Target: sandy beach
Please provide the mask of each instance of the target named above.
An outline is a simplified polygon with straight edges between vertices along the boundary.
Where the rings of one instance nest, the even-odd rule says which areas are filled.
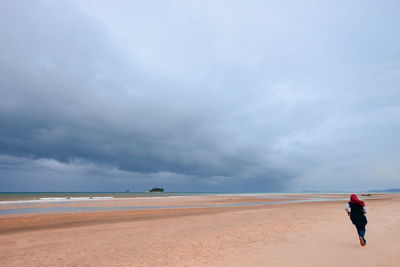
[[[215,196],[108,200],[58,204],[54,205],[107,206],[121,206],[128,205],[166,207],[161,209],[119,210],[92,212],[54,213],[11,215],[0,215],[0,266],[212,266],[398,266],[400,261],[400,246],[397,239],[400,235],[400,194],[386,194],[374,199],[363,198],[368,208],[367,246],[361,247],[358,240],[356,231],[344,210],[345,200],[339,201],[219,207],[212,204],[256,203],[260,202],[259,196]],[[347,195],[324,196],[341,199]],[[48,207],[54,204],[39,204]],[[209,205],[212,207],[197,207],[202,205]],[[168,208],[178,206],[183,208]]]

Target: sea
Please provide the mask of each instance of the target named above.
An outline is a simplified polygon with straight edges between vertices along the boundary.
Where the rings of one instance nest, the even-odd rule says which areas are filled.
[[[135,192],[2,192],[0,195],[0,215],[26,214],[33,213],[76,212],[104,211],[115,210],[139,210],[190,208],[235,207],[286,204],[295,203],[328,201],[345,201],[349,197],[343,198],[343,195],[338,195],[334,197],[326,197],[327,194],[342,194],[344,193],[323,193],[319,195],[314,193],[310,197],[309,193],[257,193],[195,192]],[[201,195],[238,196],[251,196],[256,197],[260,201],[245,203],[235,203],[223,204],[217,203],[204,205],[198,204],[170,206],[139,206],[135,205],[131,206],[109,206],[97,201],[95,206],[89,206],[73,205],[78,202],[82,201],[106,199],[156,197],[203,196]],[[51,203],[51,206],[41,207],[39,203]],[[275,202],[270,200],[275,198]],[[64,205],[67,203],[71,205]]]
[[[186,196],[217,195],[255,195],[259,194],[266,195],[279,195],[283,194],[287,195],[294,194],[298,195],[305,194],[310,194],[307,192],[303,192],[299,193],[293,192],[294,193],[282,192],[251,192],[253,193],[245,192],[0,192],[0,201],[28,200],[60,199],[85,198],[125,198],[148,197],[157,197],[180,196]],[[323,194],[339,194],[345,192],[320,192]],[[311,192],[309,193],[315,194],[315,192]]]
[[[185,195],[196,194],[194,193],[170,193],[172,192],[165,193],[159,192],[161,193],[139,192],[0,192],[0,201],[21,200],[36,200],[54,198],[88,198],[86,197],[93,198],[107,197],[118,198],[123,198],[144,197],[167,196]]]
[[[156,197],[179,196],[202,195],[235,195],[252,194],[250,195],[259,194],[269,194],[273,195],[284,194],[290,194],[288,193],[272,193],[260,192],[256,193],[236,192],[0,192],[0,201],[23,200],[35,200],[55,198],[63,198],[67,199],[72,198],[101,198],[105,197],[110,198],[124,198],[147,197]]]

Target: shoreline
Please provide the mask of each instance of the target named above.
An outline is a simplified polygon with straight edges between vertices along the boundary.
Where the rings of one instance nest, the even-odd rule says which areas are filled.
[[[277,192],[273,193],[269,192],[255,192],[255,193],[239,192],[165,192],[160,193],[158,192],[150,192],[0,192],[0,204],[9,201],[38,201],[42,199],[60,199],[65,200],[73,198],[88,198],[92,199],[105,197],[110,198],[138,198],[169,197],[194,196],[251,196],[266,195],[270,196],[279,195],[319,195],[323,194],[328,195],[346,195],[351,193],[345,192],[323,192],[319,193],[311,192],[313,193],[303,192]],[[355,194],[375,194],[373,195],[382,194],[388,194],[383,192],[372,193],[370,192],[355,192]]]
[[[31,200],[3,201],[0,205],[0,217],[6,215],[38,214],[47,213],[100,212],[118,210],[147,210],[170,209],[201,208],[226,208],[231,207],[254,206],[275,205],[314,202],[343,201],[347,199],[344,194],[283,194],[279,195],[261,194],[238,194],[236,195],[219,195],[197,196],[193,195],[183,196],[138,197],[134,198],[123,198],[101,197],[90,198],[86,197],[72,198],[46,198],[39,200]],[[363,199],[370,199],[381,198],[385,196],[383,193],[379,195],[370,195]]]

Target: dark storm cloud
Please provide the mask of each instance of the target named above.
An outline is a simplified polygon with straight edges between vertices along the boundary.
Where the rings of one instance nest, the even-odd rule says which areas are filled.
[[[39,3],[27,3],[22,7],[13,2],[3,3],[4,20],[11,28],[3,28],[1,34],[3,38],[2,49],[8,53],[2,53],[1,80],[2,107],[0,117],[1,129],[0,149],[3,154],[20,158],[39,159],[53,159],[59,162],[68,163],[76,159],[116,168],[135,173],[157,173],[165,171],[192,176],[194,186],[199,179],[211,179],[216,176],[256,178],[260,175],[270,175],[271,188],[280,184],[268,173],[269,168],[263,167],[258,155],[240,148],[230,147],[235,145],[224,141],[225,135],[217,129],[219,107],[207,106],[202,108],[202,102],[192,105],[180,105],[180,101],[195,101],[186,92],[178,92],[186,88],[174,88],[185,86],[156,73],[150,73],[137,62],[127,62],[123,54],[108,40],[112,37],[95,20],[83,15],[74,5],[45,2]],[[157,181],[164,184],[168,181]]]
[[[87,1],[78,2],[26,1],[22,4],[14,1],[2,1],[0,10],[0,121],[1,187],[10,190],[36,190],[41,187],[51,190],[118,190],[130,187],[140,190],[160,184],[172,190],[193,191],[269,191],[330,188],[338,190],[352,177],[351,187],[357,189],[395,184],[399,144],[394,133],[399,131],[399,78],[398,29],[393,26],[397,4],[357,9],[356,2],[343,11],[340,3],[322,5],[309,1],[296,9],[289,9],[288,5],[255,3],[243,5],[238,2],[222,5],[211,1],[201,5],[188,2],[173,5],[119,1],[112,4]]]

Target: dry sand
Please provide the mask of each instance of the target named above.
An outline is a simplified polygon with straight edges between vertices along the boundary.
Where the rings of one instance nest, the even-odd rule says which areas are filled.
[[[344,210],[345,201],[220,208],[198,208],[96,212],[29,215],[0,215],[0,266],[7,266],[253,266],[400,266],[400,246],[397,241],[400,236],[400,195],[388,195],[382,198],[365,200],[368,208],[367,246],[361,247],[358,240],[356,231]],[[260,201],[250,196],[240,198],[211,196],[199,198],[179,198],[148,200],[155,205],[169,205],[209,203],[239,203]],[[103,201],[102,205],[118,205],[119,202]],[[141,201],[142,206],[150,203],[145,200]],[[122,200],[134,202],[139,200]]]

